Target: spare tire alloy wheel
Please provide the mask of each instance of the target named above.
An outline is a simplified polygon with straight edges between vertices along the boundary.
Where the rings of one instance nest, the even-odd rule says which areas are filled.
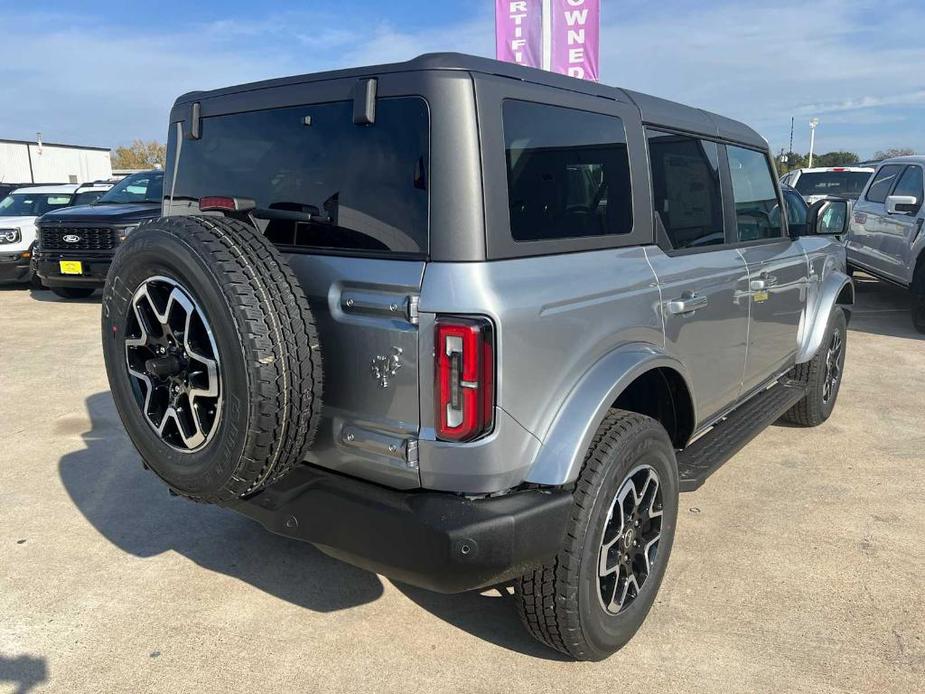
[[[157,276],[144,281],[133,294],[125,339],[125,358],[129,373],[133,378],[133,392],[144,417],[161,439],[174,449],[187,453],[198,450],[207,443],[218,428],[222,402],[222,385],[218,350],[208,320],[189,292],[177,281],[167,277]]]
[[[103,296],[102,325],[103,352],[114,403],[126,430],[146,466],[178,494],[209,503],[228,504],[254,494],[280,480],[304,459],[320,422],[322,381],[321,355],[314,320],[302,286],[276,248],[255,228],[240,221],[216,217],[170,217],[146,223],[126,239],[113,259]]]

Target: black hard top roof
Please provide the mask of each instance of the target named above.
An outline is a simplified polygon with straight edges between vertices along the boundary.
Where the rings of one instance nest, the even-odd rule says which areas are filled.
[[[190,92],[179,97],[174,106],[217,97],[262,89],[336,79],[368,77],[390,73],[432,70],[455,70],[494,75],[615,100],[633,103],[640,109],[642,122],[711,135],[763,148],[767,147],[766,141],[755,131],[745,124],[710,112],[652,96],[541,70],[481,57],[457,53],[432,53],[422,55],[405,62],[368,66],[293,76],[261,81],[207,91]]]

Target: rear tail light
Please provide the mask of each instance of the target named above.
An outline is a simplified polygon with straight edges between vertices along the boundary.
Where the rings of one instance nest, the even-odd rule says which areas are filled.
[[[452,317],[442,317],[437,319],[435,340],[436,358],[435,397],[436,407],[436,434],[439,439],[450,441],[470,441],[490,431],[493,423],[495,354],[491,323],[484,319]]]

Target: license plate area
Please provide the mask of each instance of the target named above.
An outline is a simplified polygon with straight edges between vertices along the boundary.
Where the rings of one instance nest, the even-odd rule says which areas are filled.
[[[79,275],[83,274],[83,270],[82,261],[66,260],[61,260],[59,263],[59,267],[61,274],[68,275]]]

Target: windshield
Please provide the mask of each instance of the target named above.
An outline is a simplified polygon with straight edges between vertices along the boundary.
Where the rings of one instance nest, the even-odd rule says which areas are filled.
[[[857,199],[870,177],[872,172],[863,172],[831,171],[829,172],[821,172],[805,173],[800,176],[794,186],[802,196],[820,195],[831,195]]]
[[[86,191],[75,194],[73,201],[73,206],[86,205],[94,203],[107,191],[99,190],[95,191]]]
[[[120,204],[141,203],[161,203],[163,195],[163,172],[159,171],[143,172],[128,176],[99,198],[98,203]]]
[[[52,193],[17,193],[9,195],[0,202],[0,216],[40,216],[49,211],[69,206],[72,200],[72,195],[68,193]]]

